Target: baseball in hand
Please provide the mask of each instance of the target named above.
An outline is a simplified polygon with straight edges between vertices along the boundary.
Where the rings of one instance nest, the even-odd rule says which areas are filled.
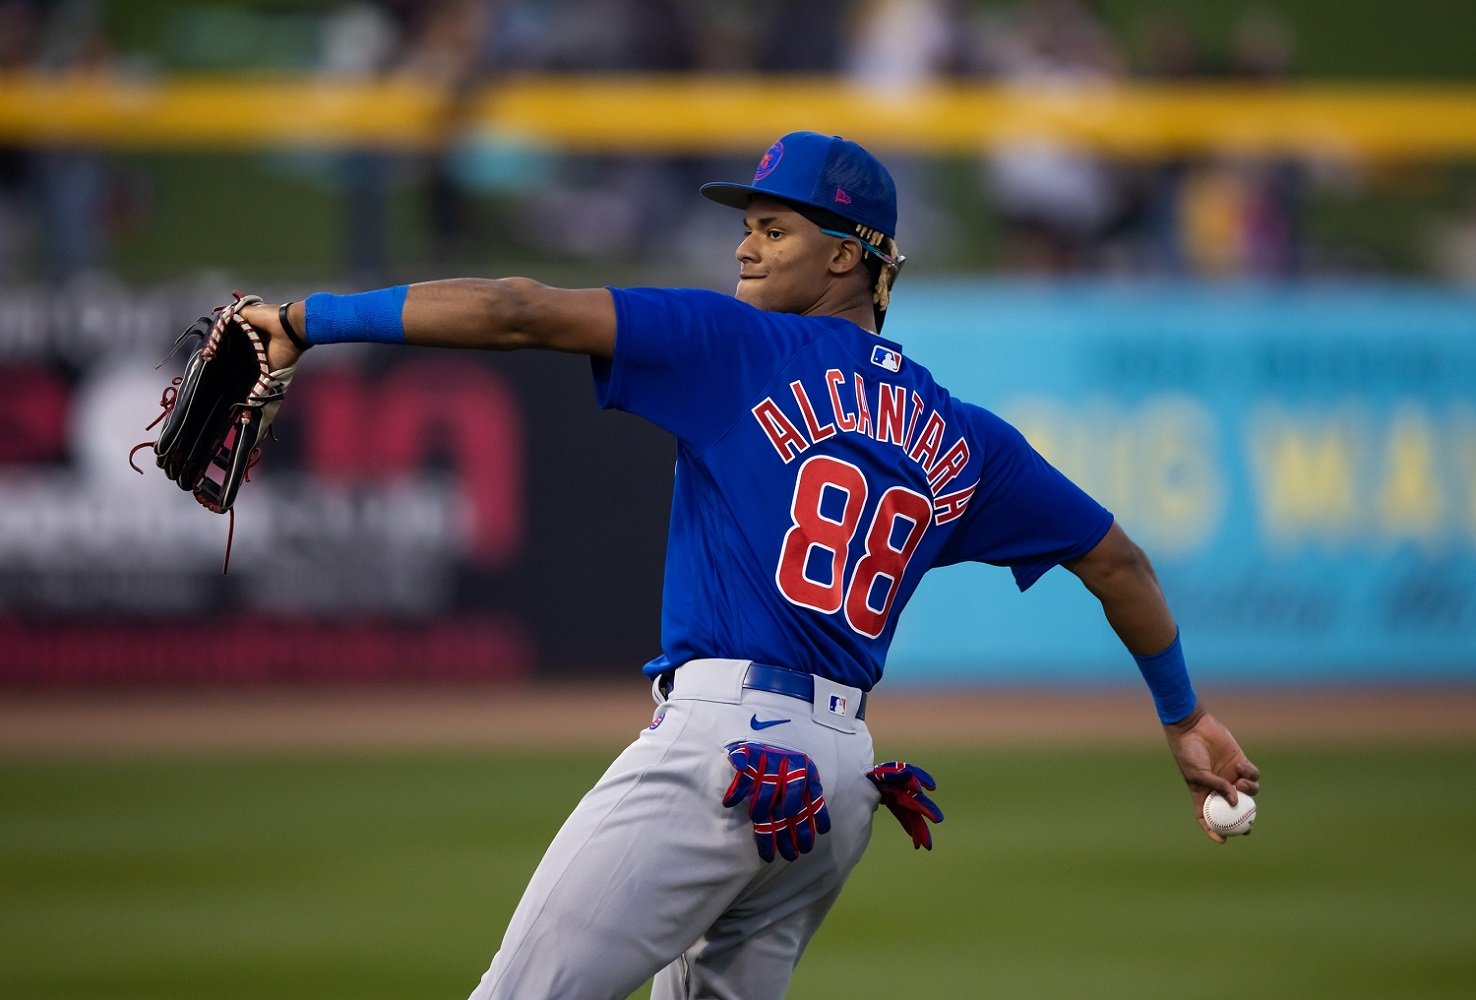
[[[1251,832],[1257,812],[1255,798],[1239,791],[1236,805],[1232,806],[1224,796],[1217,792],[1211,792],[1203,803],[1203,817],[1210,829],[1226,837],[1247,834]]]

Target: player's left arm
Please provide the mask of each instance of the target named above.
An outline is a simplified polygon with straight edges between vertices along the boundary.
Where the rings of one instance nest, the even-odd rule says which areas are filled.
[[[1224,844],[1225,838],[1208,828],[1201,813],[1205,797],[1216,790],[1234,802],[1239,792],[1255,796],[1259,791],[1259,772],[1229,731],[1199,704],[1187,679],[1187,672],[1180,669],[1181,681],[1174,680],[1174,662],[1183,663],[1177,626],[1147,556],[1115,522],[1100,542],[1086,554],[1064,563],[1100,601],[1106,618],[1127,649],[1140,663],[1155,695],[1169,746],[1193,797],[1200,826],[1212,840]],[[1163,680],[1154,673],[1162,668]]]
[[[316,296],[286,305],[286,320],[299,337],[316,344],[315,319],[350,328],[350,339],[370,339],[414,345],[489,350],[544,349],[607,358],[613,354],[617,322],[611,293],[605,288],[566,289],[545,285],[526,277],[502,278],[459,278],[417,283],[404,287],[401,298],[391,294],[402,289],[386,289],[350,296]],[[284,330],[277,305],[261,305],[242,313],[267,339],[268,362],[278,369],[295,364],[301,349]],[[374,336],[356,336],[359,326],[379,328]],[[310,319],[310,309],[320,310]]]

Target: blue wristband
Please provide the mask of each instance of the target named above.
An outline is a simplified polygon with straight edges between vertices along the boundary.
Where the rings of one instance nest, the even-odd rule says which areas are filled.
[[[1189,677],[1180,639],[1177,631],[1173,643],[1163,651],[1152,655],[1134,657],[1153,698],[1160,721],[1166,725],[1181,721],[1194,711],[1198,700]]]
[[[374,291],[348,295],[316,293],[305,299],[305,340],[309,345],[354,342],[405,344],[402,314],[409,285],[399,285]]]

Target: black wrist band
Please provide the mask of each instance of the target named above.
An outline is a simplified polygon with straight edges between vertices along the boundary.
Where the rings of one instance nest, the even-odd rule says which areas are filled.
[[[300,351],[305,352],[310,346],[296,331],[288,318],[288,310],[290,303],[284,303],[279,308],[279,320],[283,330],[291,341]]]

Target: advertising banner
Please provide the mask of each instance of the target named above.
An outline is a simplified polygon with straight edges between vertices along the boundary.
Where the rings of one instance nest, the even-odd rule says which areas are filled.
[[[234,528],[163,477],[148,446],[129,459],[133,446],[155,439],[162,391],[183,368],[183,356],[155,367],[201,303],[222,298],[221,286],[132,289],[99,276],[58,291],[32,286],[0,290],[0,492],[0,684],[13,686],[130,683],[251,683],[265,681],[512,680],[610,668],[633,670],[658,651],[660,574],[674,450],[668,438],[631,417],[597,410],[586,360],[565,355],[498,355],[354,345],[316,351],[304,360],[274,430],[236,504]]]
[[[1102,501],[1150,556],[1177,617],[1194,673],[1229,680],[1476,679],[1476,296],[1436,288],[1358,283],[1278,286],[1090,283],[1041,285],[970,282],[910,289],[886,330],[957,393],[1010,419],[1053,462]],[[926,580],[901,621],[888,682],[1106,680],[1132,676],[1133,667],[1091,598],[1069,572],[1057,568],[1025,595],[1016,594],[1007,571],[970,565],[936,572]]]

